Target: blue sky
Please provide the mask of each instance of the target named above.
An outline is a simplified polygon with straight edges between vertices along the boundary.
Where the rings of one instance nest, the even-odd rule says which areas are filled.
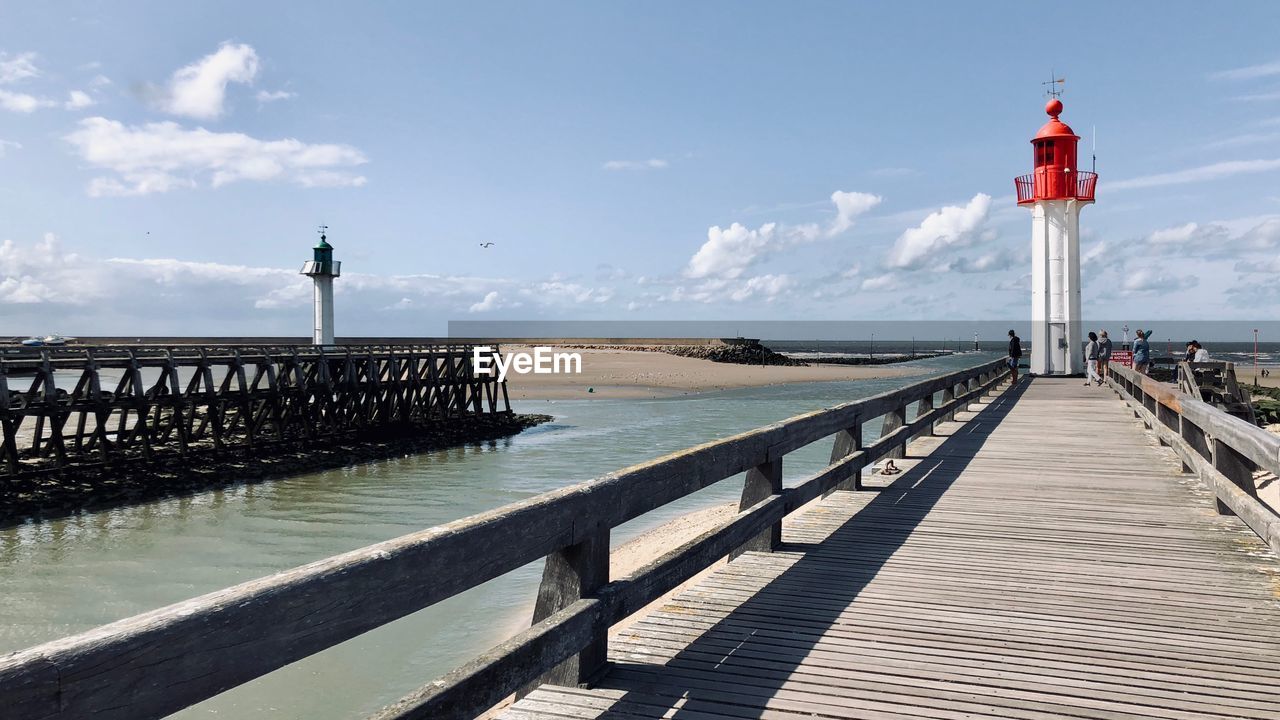
[[[448,319],[530,318],[571,319],[1021,319],[1029,313],[1029,216],[1013,204],[1011,178],[1030,170],[1030,138],[1045,120],[1041,83],[1053,69],[1067,78],[1063,119],[1088,141],[1097,126],[1099,202],[1083,212],[1086,315],[1116,319],[1275,318],[1280,304],[1280,64],[1280,4],[1235,2],[1223,10],[1192,3],[959,4],[848,3],[19,3],[3,1],[0,18],[0,333],[305,334],[310,326],[308,280],[296,275],[323,221],[345,269],[337,283],[339,335],[440,333]]]

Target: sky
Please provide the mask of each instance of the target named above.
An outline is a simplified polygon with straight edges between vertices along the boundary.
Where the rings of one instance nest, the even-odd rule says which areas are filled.
[[[1098,202],[1081,213],[1085,317],[1268,320],[1280,314],[1280,23],[1279,3],[888,3],[826,2],[477,3],[0,2],[0,334],[308,335],[311,281],[297,274],[324,223],[344,273],[335,283],[338,335],[437,335],[453,320],[863,320],[1020,319],[1030,316],[1030,215],[1014,203],[1012,178],[1031,171],[1030,139],[1046,119],[1043,81],[1064,76],[1063,119],[1076,130],[1086,159],[1096,136]]]

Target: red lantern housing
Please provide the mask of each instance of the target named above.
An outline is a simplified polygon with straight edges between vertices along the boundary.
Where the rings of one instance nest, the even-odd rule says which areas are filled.
[[[1085,202],[1093,202],[1097,178],[1096,172],[1078,170],[1077,165],[1077,145],[1079,138],[1070,127],[1058,119],[1064,107],[1060,100],[1053,98],[1047,104],[1045,110],[1051,119],[1040,129],[1032,140],[1033,150],[1033,173],[1015,178],[1018,204],[1031,204],[1038,200],[1059,199],[1074,199]]]

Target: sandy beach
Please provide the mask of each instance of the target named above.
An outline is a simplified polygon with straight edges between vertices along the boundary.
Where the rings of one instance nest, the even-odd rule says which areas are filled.
[[[1245,366],[1237,364],[1236,373],[1238,382],[1247,385],[1257,384],[1263,387],[1280,388],[1280,366],[1259,364],[1258,370],[1265,369],[1271,374],[1263,378],[1260,374],[1256,375],[1252,365]]]
[[[799,367],[742,365],[676,356],[661,352],[619,349],[573,349],[564,351],[581,353],[582,374],[507,374],[508,390],[512,399],[637,398],[657,398],[736,388],[807,382],[836,381],[907,376],[920,373],[918,369],[892,365],[858,366],[832,365],[814,365]],[[530,347],[504,346],[504,354],[533,351]]]

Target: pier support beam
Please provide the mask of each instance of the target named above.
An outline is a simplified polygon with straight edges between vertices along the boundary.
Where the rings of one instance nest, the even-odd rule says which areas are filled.
[[[906,424],[906,406],[905,404],[886,414],[884,418],[880,435],[882,438]],[[906,437],[903,442],[897,445],[884,456],[885,458],[892,459],[904,458],[906,454]]]
[[[756,466],[747,472],[739,507],[740,511],[748,509],[772,495],[780,494],[782,490],[782,458],[778,457]],[[731,553],[730,560],[748,551],[771,552],[781,545],[782,524],[781,520]]]
[[[1251,496],[1257,498],[1257,493],[1253,476],[1254,466],[1252,462],[1219,438],[1212,438],[1212,460],[1214,468],[1242,490]],[[1218,498],[1215,502],[1218,513],[1226,515],[1235,514]]]
[[[863,448],[862,435],[862,424],[858,422],[845,430],[839,431],[835,436],[829,464],[833,464],[847,456]],[[837,484],[828,493],[840,490],[858,491],[862,490],[862,472],[861,468],[853,472],[851,477]]]
[[[602,527],[585,540],[547,556],[533,616],[534,625],[583,598],[593,594],[609,582],[609,527]],[[607,667],[607,632],[601,632],[582,652],[559,665],[544,675],[534,684],[550,684],[568,686],[588,685],[600,676]]]

